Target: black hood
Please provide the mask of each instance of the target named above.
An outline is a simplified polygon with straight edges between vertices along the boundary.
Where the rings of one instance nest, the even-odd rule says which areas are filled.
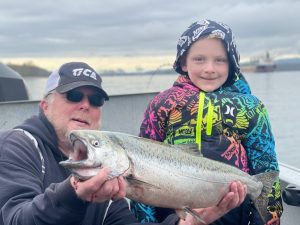
[[[239,79],[240,69],[239,62],[240,58],[235,41],[234,35],[230,27],[223,23],[215,21],[209,20],[204,20],[195,22],[188,27],[186,31],[182,34],[178,41],[177,48],[177,54],[176,59],[173,65],[174,70],[180,74],[188,77],[188,73],[183,71],[181,67],[181,62],[183,58],[187,53],[191,46],[197,41],[201,38],[209,36],[220,39],[223,43],[229,60],[229,75],[225,86],[229,86],[233,84],[237,80]]]

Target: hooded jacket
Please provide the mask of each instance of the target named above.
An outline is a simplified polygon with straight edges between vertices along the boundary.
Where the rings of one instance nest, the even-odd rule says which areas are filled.
[[[58,164],[59,162],[67,159],[58,148],[57,139],[54,129],[42,113],[38,116],[35,116],[27,120],[21,125],[15,128],[26,130],[34,137],[38,144],[38,149],[30,138],[22,131],[13,129],[2,132],[0,138],[0,225],[51,225],[102,225],[132,224],[137,221],[129,210],[126,199],[115,201],[109,205],[109,201],[101,203],[90,203],[83,201],[77,197],[69,181],[70,172]],[[174,225],[178,220],[177,215],[172,215],[162,223],[168,225]]]
[[[145,116],[140,129],[140,136],[171,144],[185,144],[198,143],[198,147],[204,157],[224,162],[237,167],[246,172],[252,175],[272,170],[278,170],[278,165],[274,148],[274,140],[266,109],[261,101],[257,98],[249,93],[249,88],[242,76],[237,77],[235,83],[230,87],[222,88],[214,92],[207,93],[200,91],[186,76],[179,76],[172,88],[160,93],[151,100],[145,112]],[[278,179],[274,184],[269,199],[270,220],[275,216],[279,216],[282,214],[281,191]],[[243,215],[242,212],[236,209],[235,214]],[[159,213],[153,208],[152,214]],[[243,206],[245,211],[248,206]],[[135,211],[141,211],[139,208]],[[226,216],[230,218],[230,214]]]
[[[239,68],[239,56],[231,29],[225,24],[209,20],[194,22],[181,36],[177,45],[177,56],[173,67],[180,75],[171,88],[160,93],[151,100],[145,112],[140,131],[140,136],[171,144],[186,144],[197,143],[199,150],[205,157],[230,164],[252,175],[273,170],[279,171],[275,150],[275,144],[266,108],[258,98],[251,94],[250,89]],[[181,62],[194,42],[203,37],[210,37],[222,39],[229,61],[229,73],[227,81],[218,89],[212,92],[204,92],[194,85],[190,80],[187,72],[182,71]],[[235,209],[213,224],[248,224],[249,220],[253,224],[259,224],[263,222],[255,222],[256,218],[260,219],[248,198],[241,206]],[[150,207],[132,201],[132,208],[139,220],[160,221],[168,212],[159,208]],[[278,178],[274,184],[272,190],[269,194],[269,221],[276,220],[282,213],[281,187]]]

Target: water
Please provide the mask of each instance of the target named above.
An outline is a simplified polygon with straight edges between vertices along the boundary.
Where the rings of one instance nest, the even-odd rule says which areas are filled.
[[[246,75],[246,77],[251,87],[253,94],[261,99],[267,107],[276,143],[276,150],[279,161],[300,168],[300,153],[298,143],[300,140],[300,122],[299,118],[300,114],[300,108],[299,99],[300,95],[298,91],[298,85],[300,82],[300,71],[279,72],[260,74],[259,73]]]
[[[142,93],[153,92],[158,92],[167,88],[172,85],[177,76],[173,74],[174,75],[168,75],[137,75],[115,76],[102,76],[103,82],[103,87],[109,95],[128,94]],[[43,96],[47,78],[41,77],[25,77],[25,81],[31,100],[39,100]]]
[[[279,161],[296,167],[300,168],[300,153],[298,145],[300,141],[300,122],[299,118],[300,114],[299,93],[297,93],[298,85],[300,82],[300,71],[290,71],[286,72],[260,73],[247,74],[245,75],[252,89],[252,93],[261,99],[267,107],[276,143],[276,150]],[[178,75],[135,75],[123,77],[119,76],[107,76],[103,77],[104,88],[110,95],[152,92],[157,92],[166,89],[171,86]],[[39,100],[42,96],[46,81],[46,78],[34,78],[30,77],[25,79],[32,100]]]

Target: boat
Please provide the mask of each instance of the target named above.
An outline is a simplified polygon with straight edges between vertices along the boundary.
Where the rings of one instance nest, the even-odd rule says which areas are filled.
[[[6,65],[2,63],[0,63],[0,102],[5,101],[29,100],[29,96],[28,93],[27,88],[21,75]]]
[[[143,112],[149,100],[155,96],[157,92],[144,93],[121,95],[110,95],[110,102],[103,109],[102,130],[115,131],[127,133],[135,135],[139,134],[139,126],[143,116]],[[280,178],[283,192],[284,210],[281,221],[281,225],[286,225],[299,224],[300,219],[300,215],[299,211],[300,207],[300,169],[281,163],[279,164],[280,170]],[[24,120],[33,114],[37,114],[39,110],[39,101],[15,101],[11,102],[0,102],[0,131],[13,127],[19,124]],[[120,113],[120,109],[126,111],[126,113]],[[112,119],[111,115],[115,117]]]
[[[123,132],[128,134],[137,135],[139,132],[139,127],[143,117],[143,113],[148,103],[158,92],[154,92],[123,94],[115,94],[108,96],[110,97],[109,104],[106,104],[103,108],[102,130]],[[282,195],[284,202],[284,210],[281,221],[281,225],[286,225],[299,224],[300,219],[300,215],[299,211],[300,207],[300,169],[283,163],[279,162],[280,174],[280,178],[282,189]],[[7,129],[14,127],[22,122],[34,114],[38,114],[39,110],[39,100],[20,100],[18,101],[10,101],[0,102],[0,132]],[[120,110],[127,112],[125,113],[120,113]]]
[[[256,72],[260,73],[265,72],[273,72],[276,68],[276,64],[274,60],[271,57],[269,53],[270,52],[266,52],[266,55],[262,57],[257,57],[253,58],[249,61],[241,63],[241,71],[244,72],[252,72],[250,73]]]
[[[271,59],[270,55],[268,51],[265,56],[266,57],[260,58],[257,62],[257,64],[255,64],[255,72],[272,72],[276,69],[276,65],[272,58]]]

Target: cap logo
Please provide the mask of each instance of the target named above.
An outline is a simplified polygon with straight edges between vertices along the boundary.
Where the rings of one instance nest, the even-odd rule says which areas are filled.
[[[73,76],[79,76],[83,75],[91,78],[95,80],[97,80],[96,73],[89,69],[79,68],[75,69],[73,69],[72,72],[73,72]]]

